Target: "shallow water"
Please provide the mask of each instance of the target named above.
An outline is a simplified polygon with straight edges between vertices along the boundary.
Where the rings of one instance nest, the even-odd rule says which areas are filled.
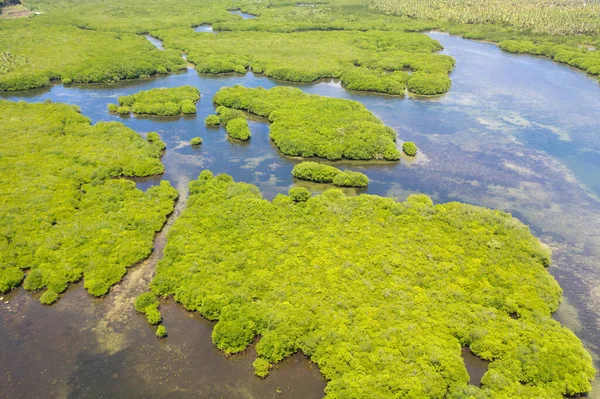
[[[251,14],[247,13],[237,10],[229,12],[232,13],[232,14],[241,16],[244,19],[249,19],[256,18],[256,15]]]
[[[204,24],[194,27],[194,31],[199,32],[205,32],[218,33],[215,31],[213,31],[212,25]]]
[[[403,159],[401,163],[335,162],[336,166],[363,171],[372,182],[368,189],[346,189],[346,193],[367,193],[393,196],[402,199],[414,192],[426,193],[438,202],[455,200],[509,211],[531,226],[534,233],[554,249],[553,266],[549,269],[564,289],[565,300],[556,317],[578,334],[593,353],[600,353],[600,132],[600,85],[584,73],[545,59],[501,52],[495,45],[471,41],[439,33],[431,33],[457,61],[451,92],[436,98],[396,97],[346,91],[338,82],[327,80],[305,85],[278,82],[255,74],[210,76],[197,74],[195,70],[148,80],[121,82],[112,85],[68,87],[56,85],[46,89],[2,95],[12,100],[65,102],[77,104],[94,122],[116,120],[142,133],[158,131],[168,147],[163,160],[167,169],[164,176],[136,181],[142,190],[165,179],[182,188],[205,168],[257,185],[267,199],[298,184],[318,192],[330,186],[294,181],[290,169],[300,160],[282,156],[268,139],[268,125],[259,120],[250,122],[252,137],[248,143],[230,142],[222,128],[206,128],[202,120],[215,110],[211,100],[220,87],[235,85],[272,87],[278,84],[299,87],[305,92],[358,100],[398,132],[399,139],[414,141],[422,152],[413,160]],[[35,397],[47,392],[55,396],[164,396],[167,392],[179,397],[199,393],[203,397],[269,397],[277,395],[278,386],[284,397],[321,397],[324,384],[317,369],[300,356],[289,359],[264,381],[252,376],[252,352],[238,359],[226,359],[210,342],[211,324],[169,302],[162,307],[169,338],[161,342],[153,337],[153,329],[130,309],[125,320],[107,320],[101,316],[110,309],[114,293],[101,300],[90,299],[79,285],[51,308],[41,308],[34,295],[18,290],[9,296],[10,305],[0,304],[0,335],[9,338],[0,340],[0,386],[11,396]],[[118,96],[156,87],[172,87],[187,84],[197,86],[202,93],[196,116],[167,118],[122,116],[108,114],[107,103],[116,103]],[[189,140],[198,135],[205,141],[199,148],[189,147]],[[102,323],[112,326],[105,335],[96,333]],[[9,314],[8,307],[13,305],[19,312]]]

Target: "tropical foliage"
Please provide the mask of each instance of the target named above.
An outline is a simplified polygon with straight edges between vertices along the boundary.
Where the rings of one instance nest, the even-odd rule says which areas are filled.
[[[137,189],[133,181],[111,178],[155,175],[164,172],[160,159],[164,145],[155,133],[149,134],[148,141],[121,124],[113,122],[91,125],[89,119],[78,113],[75,108],[64,104],[32,104],[0,101],[0,223],[0,292],[6,292],[19,285],[29,270],[23,285],[28,290],[48,289],[40,299],[44,303],[52,303],[72,283],[84,279],[84,285],[90,294],[97,296],[104,295],[126,272],[126,268],[147,257],[152,251],[154,234],[162,228],[167,216],[173,209],[177,193],[166,181],[144,192]]]
[[[188,53],[188,60],[196,65],[197,72],[214,74],[228,72],[245,73],[248,69],[276,79],[297,82],[311,82],[321,78],[341,78],[348,87],[354,90],[375,91],[392,94],[403,94],[412,77],[402,70],[420,71],[420,80],[431,78],[434,83],[443,75],[449,81],[448,74],[454,67],[454,59],[448,56],[433,53],[442,49],[438,42],[424,35],[415,33],[373,31],[367,32],[348,31],[344,32],[324,31],[297,32],[286,34],[266,32],[220,32],[216,35],[199,34],[189,29],[158,30],[152,34],[163,40],[164,46]],[[419,86],[413,85],[416,94],[430,94],[418,92]],[[386,64],[376,62],[383,57]]]
[[[137,312],[141,313],[146,315],[148,323],[154,326],[162,321],[162,316],[159,310],[159,304],[158,300],[154,294],[150,292],[145,292],[140,295],[136,298],[134,306]],[[157,331],[157,337],[158,335],[158,329]],[[166,336],[166,330],[165,333]]]
[[[404,142],[402,146],[404,153],[409,156],[415,156],[418,151],[418,149],[414,142],[411,142],[407,141],[409,142]]]
[[[9,53],[16,67],[10,65],[7,72],[4,58],[0,62],[0,91],[29,89],[49,85],[50,81],[60,79],[65,83],[97,83],[136,78],[185,69],[187,64],[175,50],[159,51],[144,38],[133,34],[119,34],[107,32],[98,32],[80,29],[73,26],[51,26],[33,23],[37,18],[29,20],[14,20],[0,24],[0,52]]]
[[[215,104],[245,111],[268,118],[270,122],[270,138],[285,155],[308,157],[316,156],[333,160],[338,160],[342,158],[367,160],[374,159],[397,160],[401,157],[395,145],[396,134],[392,128],[386,126],[360,103],[353,101],[305,94],[299,88],[275,87],[271,89],[236,87],[223,88],[212,98]]]
[[[212,127],[217,126],[221,124],[221,120],[219,116],[217,115],[208,115],[210,116],[206,117],[204,121],[206,126],[208,127]]]
[[[185,86],[170,88],[158,88],[139,92],[132,95],[122,96],[118,98],[119,106],[115,104],[109,104],[108,108],[112,112],[124,113],[128,109],[135,114],[149,114],[163,116],[174,116],[182,114],[187,115],[196,113],[196,108],[195,104],[200,98],[200,91],[195,87],[187,85]]]
[[[322,183],[332,183],[337,186],[344,187],[364,187],[368,186],[369,180],[367,176],[359,172],[347,171],[343,172],[337,168],[329,165],[322,164],[315,162],[303,162],[294,166],[292,173],[293,176],[298,179]]]
[[[228,122],[226,126],[226,130],[230,138],[241,140],[244,141],[250,139],[251,135],[247,121],[245,118],[238,117],[233,119]]]
[[[215,176],[204,170],[197,181],[191,182],[189,204],[170,230],[164,258],[159,262],[151,288],[156,295],[169,296],[208,319],[217,321],[211,338],[217,347],[227,353],[241,352],[258,336],[256,374],[266,376],[271,365],[300,350],[318,364],[327,382],[327,398],[466,397],[558,398],[588,391],[594,374],[591,358],[575,335],[550,317],[562,297],[560,287],[545,269],[551,257],[524,225],[505,213],[457,203],[435,205],[424,195],[411,195],[406,202],[370,195],[346,197],[336,188],[311,198],[296,190],[289,196],[279,195],[271,202],[263,199],[255,185],[234,182],[230,175]],[[469,378],[461,356],[461,346],[468,346],[475,354],[491,361],[480,388],[468,385]]]

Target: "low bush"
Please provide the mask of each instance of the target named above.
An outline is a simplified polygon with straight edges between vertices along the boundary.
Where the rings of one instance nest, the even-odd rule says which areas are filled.
[[[144,313],[149,306],[155,306],[157,307],[159,303],[157,297],[151,292],[145,292],[136,297],[134,306],[137,312]]]
[[[244,141],[250,139],[251,135],[247,122],[245,118],[234,118],[229,121],[226,126],[226,129],[230,138],[241,140]]]
[[[414,142],[404,142],[402,146],[404,153],[409,156],[415,156],[418,151],[418,149]]]
[[[202,138],[198,137],[195,137],[190,140],[190,144],[193,146],[197,146],[201,145],[203,141]]]
[[[436,95],[444,93],[450,89],[451,81],[447,74],[441,73],[437,73],[433,74],[425,72],[417,71],[411,75],[408,81],[408,90],[416,94],[425,95]]]
[[[163,325],[159,325],[156,330],[156,331],[155,335],[159,338],[163,338],[167,337],[167,329]]]
[[[343,158],[364,160],[377,159],[396,160],[401,156],[395,145],[396,135],[394,130],[385,125],[361,104],[355,101],[305,94],[298,88],[277,87],[267,90],[263,88],[248,88],[241,86],[220,89],[213,99],[223,122],[225,114],[229,119],[229,108],[240,109],[268,118],[270,122],[270,138],[285,155],[309,157],[317,156],[331,160],[338,160]]]
[[[334,177],[341,172],[339,169],[332,166],[322,164],[315,162],[301,162],[292,168],[292,175],[296,178],[304,180],[322,183],[329,183],[333,182]]]
[[[187,85],[173,88],[160,88],[142,91],[132,95],[121,96],[117,99],[121,107],[116,107],[115,103],[108,106],[109,111],[114,112],[122,113],[120,110],[130,109],[134,114],[145,114],[161,116],[171,116],[195,114],[196,110],[195,104],[200,98],[200,91],[195,87]]]
[[[245,114],[241,111],[223,106],[218,106],[216,110],[221,123],[225,128],[229,122],[234,119],[239,118],[245,118]]]
[[[309,190],[303,187],[294,187],[289,190],[289,195],[291,199],[295,202],[306,202],[311,196],[311,194]]]
[[[40,299],[40,303],[41,303],[45,305],[50,305],[57,301],[59,298],[59,294],[56,292],[50,289],[48,289],[41,295]]]
[[[204,121],[206,126],[208,127],[212,127],[219,126],[221,123],[221,118],[217,115],[209,115]]]
[[[333,184],[339,187],[367,187],[369,183],[369,180],[367,176],[359,172],[348,171],[344,171],[336,175],[333,180]]]

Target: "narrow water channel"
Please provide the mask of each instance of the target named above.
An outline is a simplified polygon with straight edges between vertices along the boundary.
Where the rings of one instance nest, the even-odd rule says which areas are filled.
[[[584,73],[542,58],[504,53],[492,44],[475,42],[439,33],[431,33],[457,61],[451,92],[436,98],[396,97],[346,91],[338,82],[329,80],[303,85],[275,81],[252,73],[214,76],[200,75],[194,70],[151,79],[96,86],[54,87],[32,91],[0,95],[6,99],[39,102],[47,100],[77,104],[93,122],[117,120],[141,133],[158,131],[168,147],[163,159],[166,169],[164,176],[138,180],[137,185],[143,190],[167,178],[175,187],[183,187],[205,168],[257,185],[267,199],[301,184],[318,193],[328,186],[294,181],[290,169],[300,160],[282,156],[268,139],[268,125],[259,120],[251,122],[252,139],[247,143],[230,143],[223,129],[205,128],[202,119],[215,111],[211,99],[220,87],[241,84],[251,87],[296,86],[309,93],[358,100],[398,132],[399,139],[414,141],[422,152],[415,160],[380,164],[346,161],[334,163],[341,168],[349,167],[367,174],[372,182],[368,189],[347,189],[347,194],[367,193],[393,196],[402,199],[414,192],[426,193],[437,202],[458,201],[500,209],[511,213],[530,225],[534,233],[554,249],[552,272],[564,290],[565,299],[556,317],[577,334],[594,354],[600,353],[600,131],[600,85]],[[162,311],[170,338],[159,342],[143,318],[133,313],[126,322],[104,318],[114,304],[113,293],[100,300],[87,296],[81,285],[76,285],[54,306],[45,309],[36,302],[36,295],[17,290],[0,302],[0,306],[0,384],[13,397],[65,396],[70,397],[102,396],[113,397],[178,396],[265,398],[278,396],[300,398],[322,397],[324,384],[317,369],[300,355],[284,361],[265,381],[252,376],[253,352],[229,360],[210,343],[212,324],[168,301]],[[109,115],[106,104],[116,102],[118,96],[158,87],[173,87],[187,84],[198,87],[202,93],[196,116],[168,118]],[[189,147],[189,140],[199,135],[205,142],[198,148]],[[102,333],[102,322],[111,327]],[[127,285],[129,274],[119,287]]]

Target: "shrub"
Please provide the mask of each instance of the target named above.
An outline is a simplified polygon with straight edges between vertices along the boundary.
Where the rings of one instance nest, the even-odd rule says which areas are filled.
[[[404,142],[402,146],[404,153],[409,156],[415,156],[418,150],[417,146],[413,143],[415,142]]]
[[[271,365],[266,359],[258,357],[253,363],[254,370],[256,375],[262,378],[268,377],[271,366]]]
[[[340,187],[367,187],[369,183],[369,180],[367,176],[359,172],[348,171],[344,171],[336,175],[333,180],[333,184]]]
[[[132,109],[128,106],[121,106],[117,108],[116,112],[121,115],[126,115],[130,114],[131,110]]]
[[[172,88],[160,88],[142,91],[132,95],[122,96],[118,98],[119,104],[123,107],[130,107],[131,112],[135,114],[146,114],[162,116],[174,116],[182,114],[188,115],[196,113],[196,108],[195,104],[200,98],[200,91],[196,88],[190,85]],[[109,105],[109,110],[113,111],[115,109],[114,105]]]
[[[59,294],[56,292],[52,290],[48,289],[42,294],[40,298],[40,302],[45,305],[50,305],[57,301],[59,298]]]
[[[226,127],[231,120],[239,118],[245,118],[245,116],[243,112],[238,110],[222,106],[218,106],[216,110],[217,113],[220,118],[221,123]]]
[[[316,163],[318,162],[303,162],[294,166],[292,173],[293,177],[303,180],[312,181],[322,183],[331,183],[336,175],[340,173],[340,170],[332,166]]]
[[[145,313],[147,308],[150,306],[158,307],[159,302],[155,294],[151,292],[145,292],[136,297],[134,306],[136,310],[141,313]]]
[[[229,137],[236,139],[244,141],[250,139],[251,135],[246,119],[242,118],[234,118],[227,123],[226,127]]]
[[[0,162],[0,192],[13,192],[11,196],[3,197],[0,212],[1,227],[0,244],[0,290],[9,291],[24,279],[23,269],[30,268],[24,287],[33,291],[46,287],[48,292],[43,298],[48,300],[67,289],[70,284],[84,279],[84,286],[91,295],[100,296],[106,294],[111,286],[119,281],[130,266],[146,258],[152,251],[154,234],[160,230],[173,208],[177,193],[167,182],[144,191],[137,189],[134,181],[114,178],[156,175],[165,170],[160,160],[160,144],[146,140],[136,132],[116,122],[99,122],[93,125],[71,105],[52,103],[28,104],[0,101],[0,153],[20,166],[16,169],[11,162]],[[23,181],[23,174],[30,177]]]
[[[156,330],[156,333],[155,333],[158,338],[163,338],[167,337],[167,329],[163,325],[159,325]]]
[[[150,305],[143,311],[146,315],[148,323],[152,325],[154,325],[158,324],[162,321],[162,317],[161,314],[156,305]]]
[[[399,156],[395,145],[396,135],[394,130],[386,126],[361,104],[355,101],[304,94],[300,89],[285,87],[277,87],[267,90],[263,88],[247,88],[240,86],[222,88],[213,99],[214,103],[219,105],[217,110],[224,124],[230,116],[228,107],[239,108],[268,118],[270,122],[270,138],[285,155],[308,157],[316,156],[332,160],[338,160],[342,158],[367,160],[374,159],[392,159]]]
[[[202,138],[198,137],[195,137],[190,140],[190,144],[193,146],[197,146],[202,144],[203,141]]]
[[[408,81],[408,89],[414,93],[424,95],[435,95],[445,93],[450,89],[451,81],[447,74],[443,73],[430,73],[419,71],[413,73]]]
[[[32,269],[25,279],[23,285],[23,289],[30,291],[34,291],[42,289],[45,286],[43,280],[43,272],[39,269]]]
[[[311,196],[311,192],[307,189],[303,187],[294,187],[289,190],[289,195],[291,199],[295,202],[306,202]]]
[[[185,100],[180,103],[180,105],[182,113],[186,115],[195,114],[196,112],[196,105],[190,100]]]
[[[10,268],[0,269],[0,293],[4,293],[9,291],[13,289],[19,285],[23,279],[25,275],[19,268],[12,267]]]
[[[217,115],[209,115],[204,121],[206,126],[211,127],[217,126],[221,124],[221,120],[219,116]]]

